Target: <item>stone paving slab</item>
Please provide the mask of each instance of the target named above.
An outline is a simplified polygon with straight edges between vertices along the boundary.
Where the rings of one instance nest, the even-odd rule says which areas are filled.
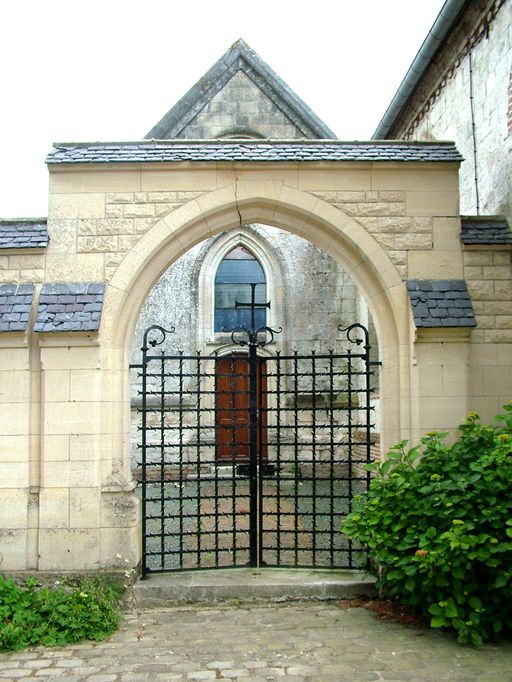
[[[485,646],[479,649],[458,646],[451,635],[436,631],[417,630],[377,620],[375,614],[362,608],[341,609],[334,603],[308,603],[278,605],[227,607],[194,607],[128,612],[119,631],[105,642],[74,645],[52,649],[37,648],[21,652],[0,655],[0,682],[46,680],[57,678],[70,682],[84,680],[100,682],[163,680],[189,682],[205,680],[242,680],[246,682],[259,682],[282,679],[286,682],[351,682],[377,680],[389,681],[406,680],[504,682],[512,679],[512,642]]]

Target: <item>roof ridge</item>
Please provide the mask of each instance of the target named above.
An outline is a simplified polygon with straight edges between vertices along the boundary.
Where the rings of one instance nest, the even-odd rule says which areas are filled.
[[[28,224],[43,223],[47,222],[48,218],[46,217],[37,217],[33,218],[29,217],[21,217],[19,218],[0,218],[0,224]]]
[[[246,146],[278,146],[282,145],[305,146],[326,146],[330,145],[343,146],[367,146],[378,147],[395,146],[420,147],[453,146],[455,142],[448,140],[437,140],[433,141],[417,140],[346,140],[322,138],[318,139],[276,139],[272,138],[258,139],[190,139],[171,138],[167,139],[145,138],[141,140],[111,141],[98,141],[54,142],[53,146],[57,148],[62,147],[74,147],[78,146],[87,147],[105,147],[109,146],[116,147],[128,145],[133,146],[148,146],[152,145],[159,146]]]

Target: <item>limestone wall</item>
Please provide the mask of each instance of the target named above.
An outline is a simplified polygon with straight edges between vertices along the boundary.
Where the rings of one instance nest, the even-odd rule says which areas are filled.
[[[478,325],[472,334],[470,379],[471,409],[480,413],[484,419],[490,420],[511,397],[512,387],[512,250],[505,251],[491,247],[470,248],[464,251],[464,275],[467,280]]]
[[[512,225],[512,129],[509,117],[509,108],[512,95],[511,82],[512,46],[512,3],[489,2],[493,8],[489,15],[498,12],[487,26],[485,18],[479,24],[480,10],[477,3],[466,12],[465,18],[431,69],[429,74],[393,129],[392,137],[419,140],[453,140],[464,157],[460,173],[460,207],[462,216],[477,214],[477,202],[475,176],[475,144],[476,148],[476,172],[478,180],[479,208],[481,214],[506,215]],[[474,130],[472,126],[471,95],[473,96]],[[470,68],[472,72],[472,93],[470,89]]]
[[[382,366],[382,441],[385,447],[402,438],[416,438],[432,428],[452,431],[469,409],[481,406],[491,413],[510,391],[506,384],[512,364],[510,334],[509,262],[504,252],[463,252],[459,237],[457,164],[369,163],[312,164],[132,164],[119,167],[94,165],[51,168],[49,214],[50,243],[44,255],[36,254],[40,267],[30,267],[34,254],[2,256],[1,264],[17,263],[3,281],[92,282],[107,282],[100,333],[32,333],[0,334],[0,462],[1,510],[1,569],[93,569],[116,566],[118,552],[135,565],[140,557],[140,513],[130,474],[130,391],[128,367],[135,323],[148,293],[169,266],[195,246],[241,224],[261,223],[278,227],[309,241],[341,267],[359,287],[373,314]],[[456,278],[467,276],[480,324],[475,331],[440,329],[431,334],[415,329],[404,280],[412,278]],[[40,288],[37,283],[33,315]]]
[[[270,98],[266,96],[258,86],[243,71],[238,71],[218,93],[211,99],[177,137],[188,139],[213,139],[228,135],[249,133],[249,135],[256,133],[265,138],[276,139],[294,139],[304,137],[304,131],[297,127],[296,123],[290,120]]]

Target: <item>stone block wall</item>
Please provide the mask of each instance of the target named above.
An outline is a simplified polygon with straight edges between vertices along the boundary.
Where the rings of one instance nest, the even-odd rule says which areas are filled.
[[[472,339],[470,365],[470,388],[472,409],[480,413],[485,420],[491,420],[511,398],[512,386],[512,249],[507,250],[494,247],[467,248],[463,253],[464,273],[472,299],[478,327],[472,333]]]
[[[50,241],[45,253],[1,254],[20,266],[9,268],[8,281],[36,283],[30,331],[0,334],[0,494],[10,502],[0,508],[2,570],[113,567],[117,552],[134,564],[139,560],[140,514],[129,471],[129,387],[126,375],[134,325],[144,298],[169,266],[196,245],[240,224],[260,222],[289,230],[323,251],[321,266],[328,262],[325,252],[361,287],[373,313],[382,358],[382,434],[387,446],[403,437],[415,439],[429,429],[452,430],[472,408],[492,417],[509,394],[512,359],[510,336],[510,252],[490,249],[461,249],[456,163],[359,163],[299,164],[127,164],[119,168],[97,165],[51,169],[49,227]],[[32,272],[41,269],[45,282],[106,282],[100,333],[34,333],[32,325],[41,285]],[[440,329],[430,334],[415,328],[404,280],[415,279],[467,278],[479,325],[475,330]],[[28,267],[35,255],[41,268]],[[298,242],[286,235],[288,249]],[[336,294],[326,297],[332,310]]]
[[[246,73],[238,70],[223,88],[216,94],[192,120],[183,131],[178,134],[178,138],[189,139],[214,139],[228,135],[259,135],[264,138],[277,139],[293,139],[305,137],[304,131],[300,130],[252,80]]]
[[[0,284],[6,283],[6,284],[23,282],[40,283],[44,282],[45,272],[45,254],[43,249],[38,249],[30,250],[30,254],[20,249],[20,250],[13,249],[8,252],[0,252]]]

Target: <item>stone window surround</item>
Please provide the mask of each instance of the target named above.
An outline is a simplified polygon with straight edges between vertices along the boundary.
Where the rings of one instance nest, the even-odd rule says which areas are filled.
[[[217,270],[224,257],[236,246],[241,245],[248,249],[260,263],[265,275],[267,286],[267,300],[271,301],[271,306],[267,313],[267,325],[275,329],[283,326],[283,299],[284,293],[281,268],[275,253],[266,240],[258,234],[246,228],[242,227],[223,234],[210,246],[200,269],[198,277],[198,330],[197,347],[208,347],[222,354],[228,353],[233,350],[240,350],[240,346],[232,344],[230,335],[223,333],[214,333],[214,282]]]

